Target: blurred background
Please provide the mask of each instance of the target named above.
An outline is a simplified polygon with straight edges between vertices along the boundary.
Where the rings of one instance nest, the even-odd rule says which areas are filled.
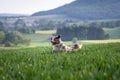
[[[39,0],[30,1],[28,0],[19,0],[21,1],[13,0],[13,2],[12,2],[8,0],[1,0],[0,3],[0,47],[5,47],[24,46],[28,46],[32,47],[37,46],[49,46],[50,44],[50,37],[54,35],[58,35],[58,34],[62,36],[62,40],[69,45],[73,43],[80,43],[84,44],[97,43],[120,42],[120,5],[120,0],[43,0],[45,1]]]

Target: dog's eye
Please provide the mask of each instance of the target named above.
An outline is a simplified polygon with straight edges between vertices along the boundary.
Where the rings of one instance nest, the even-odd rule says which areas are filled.
[[[54,37],[51,37],[51,40],[54,40]]]
[[[52,40],[52,36],[50,39]]]

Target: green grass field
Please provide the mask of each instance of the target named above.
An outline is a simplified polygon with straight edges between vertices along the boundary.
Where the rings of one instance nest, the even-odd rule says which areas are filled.
[[[34,34],[28,34],[24,35],[25,37],[31,40],[31,42],[29,46],[33,47],[37,46],[41,46],[48,45],[50,40],[49,38],[53,35],[51,34],[41,34],[38,33]]]
[[[36,31],[36,33],[43,34],[55,34],[56,32],[56,30],[44,30],[42,31]]]
[[[120,39],[110,39],[108,40],[85,40],[79,41],[83,44],[95,44],[108,43],[113,43],[120,42]]]
[[[31,42],[29,46],[31,47],[42,46],[50,46],[50,38],[52,35],[56,33],[56,31],[54,30],[45,30],[41,31],[36,31],[36,33],[34,34],[25,34],[24,36],[29,39],[31,40]],[[111,28],[113,29],[108,28],[104,28],[105,32],[105,33],[109,33],[111,38],[110,40],[85,40],[79,41],[80,43],[85,44],[89,44],[94,43],[92,44],[97,43],[111,43],[120,42],[120,28]],[[67,43],[65,44],[72,45],[72,41],[68,41],[64,43]]]
[[[52,47],[48,46],[44,47],[24,48],[0,48],[0,80],[120,80],[120,43],[109,43],[105,44],[94,44],[84,45],[82,49],[75,52],[63,53],[65,52],[53,54],[51,53]]]
[[[116,27],[118,28],[104,28],[105,32],[109,34],[111,39],[120,39],[120,27]]]
[[[49,31],[38,31],[34,34],[25,34],[24,36],[32,40],[31,41],[29,47],[13,47],[9,48],[1,47],[0,50],[0,80],[118,80],[120,79],[119,74],[120,76],[120,46],[119,48],[120,43],[120,39],[104,40],[83,40],[78,42],[84,45],[82,49],[75,52],[71,52],[67,53],[61,52],[54,54],[50,53],[52,52],[52,47],[50,44],[50,38],[56,31],[51,30]],[[105,31],[109,33],[116,34],[112,36],[119,35],[118,33],[111,33],[113,32],[114,32],[118,29],[112,29],[110,33],[109,30],[110,32],[110,29],[105,29]],[[68,42],[63,42],[68,45],[72,45],[72,41],[66,41]]]

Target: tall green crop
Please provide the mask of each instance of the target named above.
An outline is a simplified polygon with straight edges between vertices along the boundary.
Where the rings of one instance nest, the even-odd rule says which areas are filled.
[[[71,52],[67,53],[61,52],[54,54],[51,53],[52,49],[51,47],[42,47],[28,48],[10,49],[0,49],[0,80],[118,80],[120,79],[119,74],[120,76],[120,46],[119,48],[120,43],[110,43],[108,44],[97,44],[91,45],[93,44],[88,45],[84,45],[82,49],[75,52]]]

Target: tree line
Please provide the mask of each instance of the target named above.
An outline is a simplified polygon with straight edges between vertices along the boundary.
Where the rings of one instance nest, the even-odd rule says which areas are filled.
[[[72,40],[74,38],[78,38],[80,40],[99,40],[108,39],[109,38],[109,34],[105,34],[104,30],[103,29],[99,27],[89,26],[90,27],[83,26],[71,25],[73,26],[65,27],[57,29],[57,33],[55,34],[59,35],[58,34],[62,36],[62,39],[68,41],[68,40]]]
[[[120,27],[120,20],[115,20],[111,21],[107,21],[97,22],[92,22],[87,25],[94,26],[105,28],[109,28]]]
[[[29,45],[30,41],[30,40],[24,37],[20,32],[16,31],[11,31],[5,28],[2,22],[0,22],[0,46],[7,46],[5,47],[17,46],[19,44]]]

